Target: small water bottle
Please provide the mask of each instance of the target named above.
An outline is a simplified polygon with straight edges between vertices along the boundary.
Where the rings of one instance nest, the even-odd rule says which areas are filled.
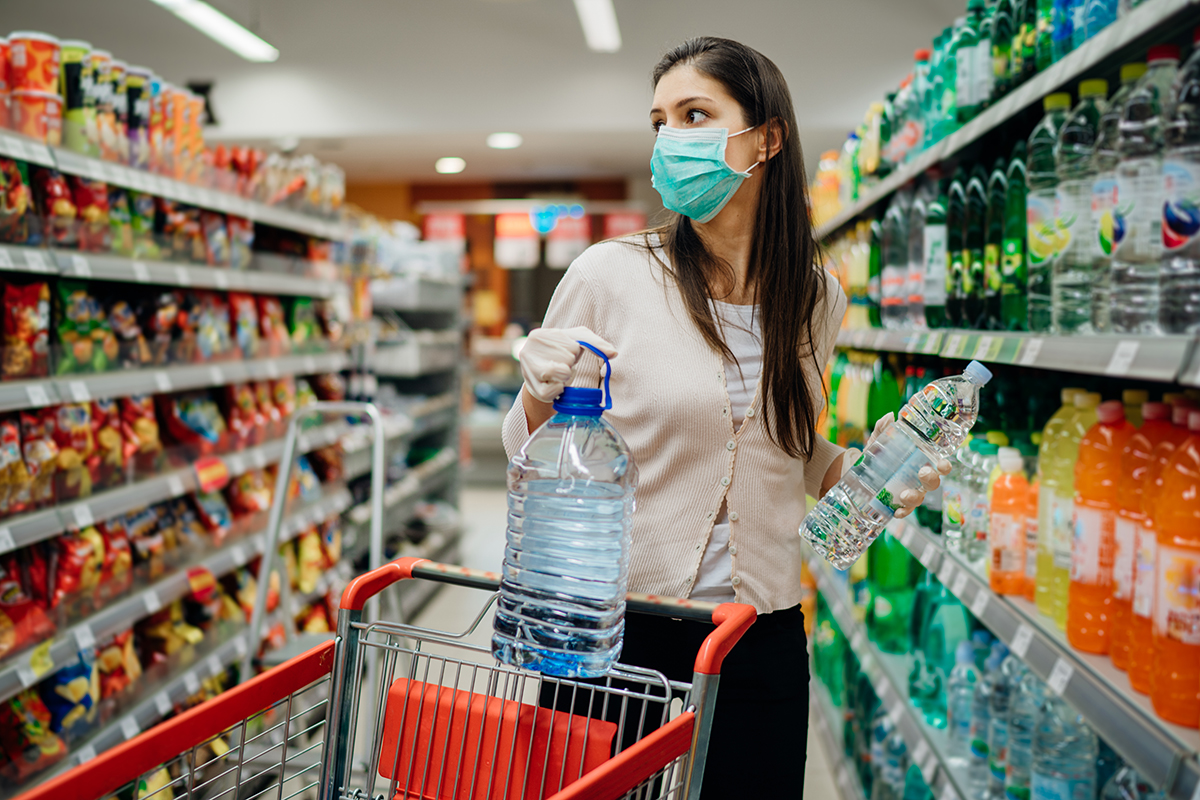
[[[979,389],[991,379],[991,372],[979,362],[971,361],[962,375],[950,376],[931,382],[900,409],[897,422],[889,427],[869,445],[857,463],[822,499],[803,521],[799,533],[837,569],[847,569],[862,555],[899,508],[899,497],[906,490],[920,488],[919,470],[953,454],[966,438],[977,417]]]
[[[507,541],[492,643],[493,656],[500,662],[559,677],[592,678],[605,675],[621,653],[637,470],[624,439],[602,416],[612,405],[609,383],[611,364],[594,346],[579,343],[605,361],[604,390],[567,386],[554,403],[555,415],[531,435],[510,462],[507,479],[508,493]]]

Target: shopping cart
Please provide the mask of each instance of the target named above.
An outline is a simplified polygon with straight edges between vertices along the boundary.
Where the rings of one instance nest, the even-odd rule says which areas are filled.
[[[672,681],[654,670],[618,665],[596,682],[561,679],[504,666],[491,659],[484,622],[496,597],[498,575],[406,557],[355,578],[342,595],[335,638],[182,714],[23,795],[21,800],[97,800],[117,793],[137,800],[179,798],[238,800],[304,798],[319,800],[490,800],[664,798],[693,800],[699,796],[722,660],[756,618],[753,607],[729,603],[720,605],[630,594],[628,612],[711,621],[717,626],[701,645],[691,683]],[[487,590],[490,594],[476,618],[461,632],[449,633],[406,624],[364,620],[364,606],[394,585],[412,578]],[[364,664],[374,650],[380,665],[376,686],[366,684]]]

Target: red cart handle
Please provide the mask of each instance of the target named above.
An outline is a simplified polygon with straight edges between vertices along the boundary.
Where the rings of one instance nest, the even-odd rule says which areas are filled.
[[[697,674],[716,675],[720,673],[723,661],[733,647],[756,620],[756,611],[752,606],[738,603],[723,603],[713,612],[712,619],[717,628],[706,637],[697,656],[694,669]]]
[[[346,586],[342,596],[340,608],[344,610],[361,611],[369,599],[397,582],[413,578],[413,568],[428,559],[403,557],[355,578]]]

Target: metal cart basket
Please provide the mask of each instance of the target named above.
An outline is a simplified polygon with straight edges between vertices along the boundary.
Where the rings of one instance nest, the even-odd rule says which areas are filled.
[[[755,619],[753,607],[739,604],[714,604],[630,594],[628,611],[711,621],[716,625],[700,647],[691,683],[672,681],[655,671],[618,664],[605,678],[590,681],[556,678],[498,664],[486,644],[470,642],[488,616],[500,580],[498,575],[406,557],[355,578],[342,595],[335,638],[214,698],[27,792],[21,800],[94,800],[98,798],[228,800],[311,798],[318,800],[469,800],[698,798],[722,660]],[[401,580],[434,580],[491,592],[473,622],[463,632],[451,633],[384,621],[363,621],[366,603]],[[377,653],[378,670],[365,670],[369,654]]]

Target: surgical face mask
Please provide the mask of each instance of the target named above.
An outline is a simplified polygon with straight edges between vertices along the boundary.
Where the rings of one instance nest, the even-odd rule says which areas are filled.
[[[726,163],[725,154],[728,139],[749,132],[753,127],[730,135],[727,128],[677,129],[663,126],[658,129],[656,141],[651,160],[653,186],[660,193],[665,207],[700,223],[707,223],[722,210],[757,164],[742,172],[735,171]]]

